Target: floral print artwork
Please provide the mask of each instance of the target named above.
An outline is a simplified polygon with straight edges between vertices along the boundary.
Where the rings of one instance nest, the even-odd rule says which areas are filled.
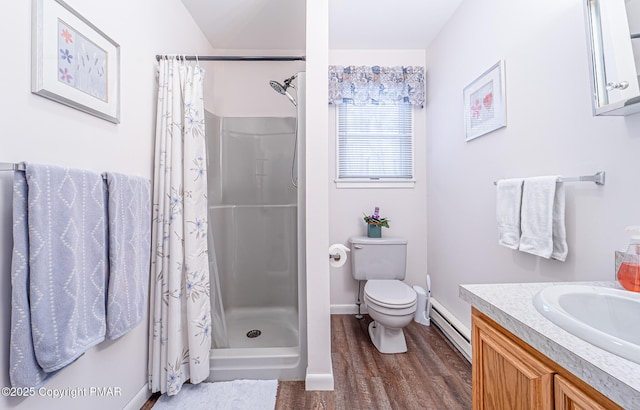
[[[464,101],[465,140],[470,141],[478,137],[494,131],[506,126],[506,115],[504,61],[500,60],[463,89]]]
[[[203,95],[203,69],[171,57],[160,61],[156,131],[152,236],[153,250],[151,272],[152,277],[151,290],[149,369],[148,378],[150,390],[176,395],[185,381],[198,384],[209,376],[209,353],[211,346],[211,315],[207,226],[207,181]]]
[[[493,79],[471,94],[470,99],[471,103],[470,108],[471,112],[470,113],[471,127],[473,128],[478,126],[489,120],[493,120],[495,116],[494,114],[493,95]]]
[[[108,101],[108,82],[106,66],[107,62],[107,52],[102,49],[62,21],[58,19],[58,46],[60,58],[58,60],[58,80],[68,85],[107,103]]]

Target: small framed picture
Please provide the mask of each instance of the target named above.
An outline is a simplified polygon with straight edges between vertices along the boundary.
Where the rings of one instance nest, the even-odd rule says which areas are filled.
[[[465,130],[465,140],[469,141],[498,129],[506,126],[505,78],[505,65],[503,60],[501,60],[486,71],[470,84],[464,88],[464,108]]]
[[[115,123],[120,122],[120,93],[119,80],[120,50],[119,45],[61,0],[33,0],[32,21],[32,92],[39,95]]]

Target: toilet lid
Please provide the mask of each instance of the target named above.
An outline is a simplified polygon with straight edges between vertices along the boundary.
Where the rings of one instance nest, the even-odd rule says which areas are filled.
[[[365,286],[364,292],[366,296],[374,302],[382,306],[397,308],[403,308],[408,307],[416,303],[417,296],[414,290],[404,283],[398,280],[368,280]]]

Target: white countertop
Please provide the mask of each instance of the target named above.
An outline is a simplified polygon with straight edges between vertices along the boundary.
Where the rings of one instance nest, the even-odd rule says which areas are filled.
[[[533,306],[532,299],[541,290],[546,287],[565,283],[522,283],[520,284],[496,284],[460,285],[458,294],[461,298],[527,343],[575,375],[618,404],[626,409],[640,409],[640,365],[603,350],[565,331],[541,315]],[[616,282],[582,282],[573,284],[581,284],[614,288],[620,288]]]

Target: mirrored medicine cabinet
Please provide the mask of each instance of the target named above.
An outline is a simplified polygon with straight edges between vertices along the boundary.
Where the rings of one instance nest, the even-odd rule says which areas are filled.
[[[589,50],[593,115],[627,115],[640,112],[640,0],[584,0],[585,13]]]

